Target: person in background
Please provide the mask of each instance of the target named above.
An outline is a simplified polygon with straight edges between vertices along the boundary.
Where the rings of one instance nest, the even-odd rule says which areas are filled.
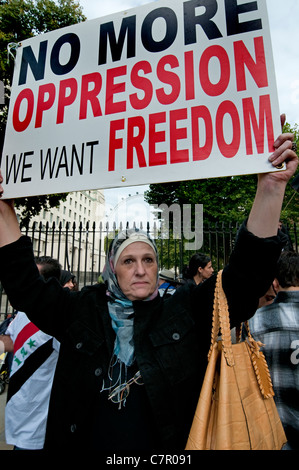
[[[260,298],[258,308],[260,308],[264,306],[269,305],[273,302],[277,294],[277,293],[273,284],[269,287],[269,288],[265,295]]]
[[[57,279],[59,279],[61,275],[62,269],[61,264],[55,259],[49,256],[36,256],[35,258],[35,262],[39,271],[41,276],[46,280],[47,280],[53,277]]]
[[[277,295],[275,299],[271,304],[258,309],[254,317],[250,319],[249,324],[252,335],[257,341],[261,341],[264,345],[262,349],[268,364],[275,394],[274,398],[288,441],[283,450],[299,450],[299,324],[299,253],[284,251],[278,261],[274,284]]]
[[[158,289],[161,296],[173,295],[176,290],[176,286],[175,273],[171,270],[166,269],[162,269],[159,274],[159,285]]]
[[[285,241],[283,249],[283,251],[294,251],[294,249],[291,237],[287,226],[282,223],[282,221],[279,221],[279,223],[278,227],[285,236]]]
[[[75,275],[69,271],[65,270],[62,270],[61,273],[60,282],[62,286],[62,287],[66,287],[70,289],[72,291],[76,291],[79,289],[78,288]]]
[[[5,412],[5,432],[7,444],[13,445],[15,450],[43,450],[51,389],[59,352],[59,344],[57,340],[39,330],[29,319],[25,313],[19,311],[8,327],[4,335],[0,337],[5,346],[5,351],[13,353]],[[41,276],[46,281],[52,278],[60,280],[61,266],[57,260],[47,256],[35,257],[35,262]]]
[[[196,253],[190,258],[189,264],[184,273],[185,278],[190,281],[195,283],[197,285],[201,283],[207,279],[211,277],[214,272],[212,265],[211,258],[204,254],[200,253]]]

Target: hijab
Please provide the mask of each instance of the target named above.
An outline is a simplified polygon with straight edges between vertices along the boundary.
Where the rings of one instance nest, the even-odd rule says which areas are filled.
[[[136,228],[121,231],[112,242],[109,248],[105,266],[103,271],[102,276],[107,288],[107,294],[109,298],[108,305],[109,314],[112,322],[112,327],[116,334],[114,348],[112,365],[118,362],[126,368],[132,365],[134,361],[134,311],[133,303],[123,293],[118,283],[115,271],[115,267],[118,259],[122,251],[130,244],[136,242],[144,242],[151,246],[155,254],[158,266],[158,254],[156,246],[154,242],[147,233]],[[156,288],[153,294],[148,298],[143,300],[146,301],[153,299],[158,294],[158,268],[157,270],[157,279]]]
[[[68,282],[75,279],[75,275],[69,271],[65,270],[63,270],[61,271],[60,284],[63,286]]]

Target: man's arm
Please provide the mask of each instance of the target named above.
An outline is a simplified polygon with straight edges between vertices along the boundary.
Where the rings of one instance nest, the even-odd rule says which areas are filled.
[[[14,350],[14,345],[12,340],[10,336],[8,335],[0,335],[0,343],[2,342],[4,345],[4,351],[7,352],[13,352]]]

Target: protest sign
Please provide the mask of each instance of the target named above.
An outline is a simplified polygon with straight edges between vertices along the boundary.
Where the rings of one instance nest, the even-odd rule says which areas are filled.
[[[222,0],[165,0],[61,29],[26,40],[19,44],[15,66],[6,136],[1,162],[6,197],[15,197],[124,186],[265,172],[273,169],[268,160],[275,138],[281,133],[278,102],[266,1]]]

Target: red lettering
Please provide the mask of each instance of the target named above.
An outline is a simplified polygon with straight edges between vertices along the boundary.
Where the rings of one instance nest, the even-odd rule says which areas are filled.
[[[116,150],[121,150],[120,155],[126,154],[126,168],[130,170],[137,166],[136,160],[140,168],[152,167],[170,164],[185,163],[191,161],[190,154],[191,150],[189,143],[192,142],[192,158],[194,162],[207,160],[212,153],[215,141],[218,146],[221,155],[226,158],[232,158],[239,154],[241,139],[241,126],[245,133],[246,147],[246,155],[253,155],[253,140],[254,138],[259,153],[265,153],[264,148],[266,144],[266,129],[268,136],[269,153],[273,148],[274,137],[270,95],[260,96],[259,103],[259,113],[255,110],[253,98],[245,98],[242,102],[244,116],[240,117],[238,109],[232,101],[223,101],[217,109],[215,119],[206,105],[172,110],[165,112],[150,114],[147,121],[143,116],[136,116],[110,122],[109,153],[109,171],[115,171]],[[148,140],[148,156],[144,146]]]
[[[236,68],[237,91],[243,91],[247,89],[246,83],[245,68],[245,64],[249,71],[255,82],[259,88],[266,87],[268,86],[268,82],[266,62],[264,46],[263,37],[258,37],[254,39],[256,62],[254,60],[247,49],[243,41],[239,41],[234,43],[235,64]]]
[[[194,62],[193,51],[189,51],[184,53],[185,61],[185,96],[186,100],[190,100],[195,99],[195,93],[194,72]]]
[[[198,161],[207,159],[210,155],[212,150],[213,144],[213,125],[211,116],[209,110],[206,106],[200,106],[192,108],[192,121],[191,119],[192,130],[193,160]],[[206,137],[204,145],[200,146],[200,134],[199,119],[203,120],[205,128],[205,135]]]
[[[153,93],[153,87],[151,82],[148,78],[139,76],[139,71],[143,71],[145,75],[146,74],[152,73],[152,69],[150,63],[146,61],[141,61],[134,65],[131,72],[131,81],[133,86],[143,91],[145,96],[141,99],[139,98],[137,93],[130,95],[130,102],[133,108],[138,110],[146,108],[150,103],[152,99]]]
[[[51,83],[49,84],[43,85],[39,87],[38,99],[37,104],[36,117],[35,124],[35,128],[38,128],[42,126],[42,120],[43,112],[51,108],[53,104],[55,99],[56,93],[55,85]],[[44,99],[47,95],[48,99]]]
[[[109,154],[108,171],[114,171],[115,169],[115,151],[118,149],[122,149],[123,147],[123,139],[121,138],[117,138],[115,133],[119,130],[123,130],[124,128],[125,122],[124,118],[119,120],[113,121],[110,123],[109,144]]]
[[[229,84],[230,78],[230,64],[228,55],[224,48],[220,46],[215,45],[208,48],[202,54],[199,66],[199,72],[201,84],[204,92],[209,96],[219,96],[225,92]],[[218,83],[212,83],[210,79],[209,72],[209,65],[210,61],[214,56],[219,60],[220,68],[220,77]]]
[[[252,98],[247,98],[243,100],[243,108],[244,122],[246,145],[246,152],[249,156],[253,154],[253,148],[251,131],[252,127],[258,152],[260,154],[264,153],[265,131],[265,120],[266,122],[268,140],[268,148],[269,152],[273,152],[274,134],[270,95],[265,95],[260,97],[259,110],[259,125],[257,122],[254,106]]]
[[[81,88],[80,111],[79,115],[79,119],[86,119],[87,115],[87,105],[89,101],[92,108],[94,118],[95,117],[102,116],[102,113],[100,103],[98,97],[102,87],[102,78],[100,73],[93,73],[82,76]],[[90,84],[93,84],[93,88],[90,90],[89,88]]]
[[[172,69],[180,66],[177,57],[172,55],[164,56],[158,63],[157,68],[157,76],[160,81],[171,86],[171,91],[169,94],[165,93],[164,88],[160,88],[156,90],[156,95],[158,100],[160,104],[166,105],[174,103],[177,99],[180,93],[181,85],[179,76],[173,72],[165,70],[165,68],[168,64]]]
[[[164,112],[149,115],[149,133],[148,131],[149,139],[149,166],[165,165],[167,162],[167,152],[156,152],[156,144],[160,142],[165,142],[166,134],[164,130],[156,131],[156,125],[166,122],[166,113]]]
[[[187,139],[187,128],[177,128],[177,121],[187,119],[187,108],[182,109],[170,111],[170,163],[174,163],[189,162],[189,153],[187,149],[183,149],[179,150],[177,148],[177,141],[181,139]]]
[[[58,101],[57,118],[56,123],[58,124],[63,123],[64,119],[64,115],[65,107],[71,105],[75,101],[77,94],[78,87],[76,79],[70,78],[60,82],[59,97]],[[67,90],[70,92],[67,94]]]
[[[15,102],[13,113],[13,125],[14,129],[18,132],[22,132],[27,129],[31,121],[33,113],[34,107],[34,96],[32,91],[28,88],[21,91],[17,98]],[[27,101],[27,106],[26,115],[22,122],[19,117],[21,105],[24,100]]]
[[[135,149],[138,159],[139,167],[146,167],[146,163],[144,151],[142,145],[145,135],[145,124],[144,120],[141,116],[137,116],[128,119],[127,147],[127,168],[132,170],[133,166],[133,154]],[[137,129],[139,134],[134,135],[134,130]]]
[[[126,111],[126,101],[114,102],[114,95],[120,93],[125,92],[125,82],[115,83],[115,78],[120,77],[126,75],[127,70],[127,66],[121,66],[116,68],[107,70],[106,89],[106,101],[105,114],[111,114],[118,113]]]
[[[239,150],[241,137],[241,130],[239,117],[237,108],[231,101],[225,101],[221,103],[218,109],[216,117],[216,136],[219,149],[223,156],[227,158],[231,158],[235,156]],[[232,122],[232,141],[230,144],[226,142],[225,137],[224,121],[224,117],[227,113],[230,115]]]

